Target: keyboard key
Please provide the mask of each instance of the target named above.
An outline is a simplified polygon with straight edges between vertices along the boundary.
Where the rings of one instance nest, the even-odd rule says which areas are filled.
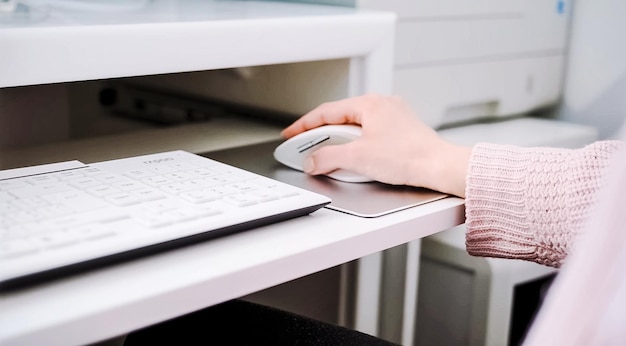
[[[174,173],[169,173],[162,175],[165,177],[170,179],[174,181],[183,181],[190,180],[196,178],[196,176],[190,173],[184,172],[172,172]]]
[[[134,190],[132,193],[139,197],[142,201],[152,201],[162,199],[166,197],[166,195],[158,190],[154,189],[146,188],[140,188],[142,189]]]
[[[56,248],[76,244],[79,240],[72,232],[66,231],[57,231],[55,232],[51,232],[41,235],[38,239],[42,247],[47,248]]]
[[[30,185],[23,179],[10,179],[12,180],[8,180],[0,181],[0,191],[6,191],[19,188],[29,187]]]
[[[84,177],[84,174],[78,170],[70,170],[66,171],[60,172],[54,174],[59,180],[64,181],[78,179]]]
[[[197,165],[192,162],[176,162],[178,163],[169,164],[169,166],[176,169],[180,171],[192,170],[193,169],[198,168],[198,165]]]
[[[100,185],[101,183],[100,181],[92,177],[81,177],[83,178],[79,178],[68,180],[67,183],[72,186],[78,189],[85,189],[94,186]]]
[[[230,204],[240,207],[249,206],[257,203],[257,199],[253,196],[247,194],[239,193],[241,194],[236,194],[225,196],[222,200]]]
[[[105,184],[109,184],[116,183],[127,180],[129,179],[121,175],[110,173],[106,173],[104,174],[97,175],[96,174],[95,179]]]
[[[106,202],[81,191],[67,191],[64,192],[46,195],[42,197],[51,203],[58,203],[75,211],[80,212],[102,208],[107,206]]]
[[[101,238],[108,237],[116,235],[116,232],[110,227],[106,227],[102,224],[87,224],[79,226],[73,229],[73,233],[77,235],[81,240],[96,240]]]
[[[39,197],[27,197],[29,198],[24,198],[12,201],[12,205],[18,207],[22,209],[33,210],[38,208],[42,208],[50,205],[48,202],[43,199]]]
[[[146,186],[136,181],[128,180],[124,180],[126,181],[117,182],[112,185],[124,191],[130,191],[144,188]]]
[[[155,165],[150,167],[150,169],[154,171],[157,174],[163,175],[164,174],[178,171],[178,169],[177,167],[165,164],[160,164],[162,165]]]
[[[138,196],[129,192],[121,192],[105,196],[105,200],[118,206],[128,206],[141,203],[142,201],[141,197]]]
[[[261,202],[265,202],[275,200],[280,198],[280,194],[270,189],[258,189],[260,190],[256,190],[248,192],[249,195],[253,196],[257,201]]]
[[[51,175],[39,175],[31,177],[30,177],[26,179],[26,182],[32,184],[32,185],[45,184],[51,183],[58,181],[58,180],[55,176]]]
[[[27,239],[17,239],[10,241],[3,241],[0,245],[0,258],[4,259],[22,256],[35,253],[39,251],[40,247],[38,242],[31,239],[25,238]]]
[[[180,197],[190,202],[195,204],[208,202],[213,201],[217,199],[222,197],[222,194],[216,193],[215,191],[208,189],[204,189],[202,190],[189,192],[180,194]]]
[[[156,172],[146,169],[135,169],[137,170],[133,170],[125,172],[124,175],[130,178],[139,180],[154,176],[156,175]]]
[[[8,190],[8,193],[18,198],[27,198],[66,191],[70,191],[71,187],[61,183],[62,184],[42,184],[38,185],[30,186]]]
[[[206,177],[210,177],[210,176],[218,174],[217,172],[208,168],[199,168],[191,170],[188,172],[199,178]]]
[[[166,226],[176,221],[176,218],[166,213],[160,214],[151,213],[147,212],[142,212],[144,213],[139,213],[135,214],[132,218],[136,221],[145,226],[153,228]]]
[[[170,210],[177,209],[181,203],[179,201],[172,199],[163,199],[157,201],[145,203],[141,205],[141,208],[153,213],[161,213]]]
[[[167,178],[163,176],[157,175],[158,176],[148,177],[141,180],[141,181],[146,184],[152,187],[158,187],[167,184],[169,184],[175,182],[171,179]]]
[[[100,168],[96,167],[84,167],[86,168],[81,168],[79,171],[84,175],[89,177],[92,176],[100,175],[101,174],[106,173],[106,171]]]
[[[95,196],[101,197],[112,194],[122,192],[119,188],[108,185],[98,185],[86,189],[85,191]]]
[[[170,194],[176,195],[186,191],[192,190],[194,187],[184,183],[180,182],[178,183],[173,183],[162,186],[159,188],[163,191]]]

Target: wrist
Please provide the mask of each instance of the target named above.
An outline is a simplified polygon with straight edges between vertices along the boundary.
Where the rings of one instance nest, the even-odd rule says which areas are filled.
[[[432,161],[430,177],[431,185],[426,187],[442,192],[465,198],[466,179],[471,153],[471,148],[445,142],[435,154],[436,155]]]

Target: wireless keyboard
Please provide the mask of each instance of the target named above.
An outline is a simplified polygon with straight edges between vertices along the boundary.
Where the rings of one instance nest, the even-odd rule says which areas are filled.
[[[311,213],[329,203],[329,198],[213,160],[182,151],[168,152],[89,164],[73,161],[4,171],[0,171],[0,288],[8,288],[132,257],[204,240]]]

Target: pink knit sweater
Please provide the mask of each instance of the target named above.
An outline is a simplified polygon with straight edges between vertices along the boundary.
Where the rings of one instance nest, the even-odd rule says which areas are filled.
[[[533,261],[558,268],[572,248],[572,241],[587,219],[597,198],[597,194],[604,182],[603,178],[612,156],[623,143],[616,141],[605,141],[595,143],[577,150],[546,148],[526,148],[486,144],[478,144],[473,149],[467,179],[466,197],[467,249],[471,255],[521,259]]]
[[[475,147],[471,156],[466,188],[467,248],[472,255],[528,260],[561,268],[525,341],[526,345],[626,345],[626,154],[623,142],[603,141],[575,150],[528,148],[480,144]]]

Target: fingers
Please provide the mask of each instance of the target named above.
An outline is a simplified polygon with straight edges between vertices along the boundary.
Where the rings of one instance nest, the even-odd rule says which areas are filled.
[[[302,132],[324,125],[331,124],[361,124],[362,108],[361,97],[356,97],[322,104],[304,115],[282,131],[281,136],[288,138],[292,137]]]
[[[350,169],[349,159],[352,155],[347,154],[350,144],[344,144],[342,145],[335,145],[323,147],[317,150],[308,157],[304,165],[304,169],[306,173],[316,175],[329,173],[337,169],[342,168]]]

